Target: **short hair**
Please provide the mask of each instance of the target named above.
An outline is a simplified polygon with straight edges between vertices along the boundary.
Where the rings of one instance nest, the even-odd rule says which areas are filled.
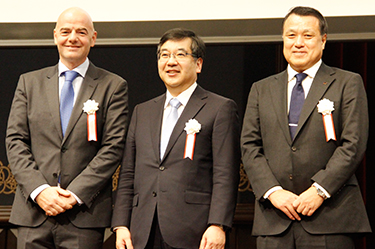
[[[198,36],[191,30],[186,29],[182,28],[173,28],[175,29],[171,29],[164,33],[159,42],[157,50],[157,54],[159,54],[161,48],[164,43],[170,40],[177,41],[182,40],[186,38],[190,38],[192,42],[191,43],[191,50],[194,58],[200,58],[204,59],[206,50],[206,47],[202,39]]]
[[[288,14],[285,17],[282,24],[282,30],[284,30],[284,25],[289,16],[293,14],[300,16],[312,16],[317,18],[319,22],[320,32],[320,33],[322,36],[328,33],[328,24],[324,16],[317,10],[313,8],[309,7],[297,6],[290,10]]]

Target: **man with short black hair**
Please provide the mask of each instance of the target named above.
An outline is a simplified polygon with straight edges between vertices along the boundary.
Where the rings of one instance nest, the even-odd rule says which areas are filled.
[[[317,248],[354,249],[353,234],[370,232],[371,230],[357,180],[354,174],[365,153],[368,134],[368,114],[366,94],[361,76],[354,73],[326,66],[321,60],[327,37],[327,22],[320,12],[310,7],[295,7],[286,16],[283,23],[284,56],[288,63],[288,68],[284,71],[253,84],[248,99],[248,103],[244,119],[241,141],[244,166],[253,188],[256,197],[253,235],[257,236],[257,247],[261,249]]]
[[[205,90],[196,83],[197,74],[201,72],[205,50],[204,42],[190,30],[182,29],[173,29],[166,32],[161,39],[158,48],[158,63],[159,75],[167,89],[166,93],[135,107],[129,129],[119,182],[112,222],[117,238],[116,244],[117,249],[170,248],[223,248],[226,242],[225,233],[231,226],[236,204],[236,196],[239,177],[240,152],[239,143],[239,121],[235,102]]]

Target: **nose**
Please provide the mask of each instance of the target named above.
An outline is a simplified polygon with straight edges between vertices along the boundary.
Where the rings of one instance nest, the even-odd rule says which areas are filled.
[[[177,60],[174,54],[171,54],[167,61],[167,64],[173,65],[177,64]]]
[[[69,38],[69,42],[74,43],[77,41],[77,34],[74,30],[70,33]]]
[[[304,46],[304,39],[303,35],[298,35],[295,43],[295,46],[299,47]]]

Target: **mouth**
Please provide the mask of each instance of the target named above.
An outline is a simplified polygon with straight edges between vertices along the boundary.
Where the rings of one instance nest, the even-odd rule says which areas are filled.
[[[293,54],[298,56],[302,56],[308,53],[304,51],[293,51]]]
[[[166,70],[166,72],[169,76],[173,76],[178,74],[179,72],[180,74],[180,71],[171,69],[172,70]]]
[[[80,48],[80,46],[68,45],[64,46],[68,49],[70,49],[75,50]]]

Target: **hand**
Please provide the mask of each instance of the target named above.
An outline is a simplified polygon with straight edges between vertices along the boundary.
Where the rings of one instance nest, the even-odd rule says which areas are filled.
[[[289,191],[283,189],[275,191],[268,198],[274,206],[283,212],[292,220],[296,220],[296,219],[300,221],[301,219],[295,209],[293,205],[294,201],[299,197],[295,194]]]
[[[317,194],[317,189],[312,186],[304,192],[300,194],[300,196],[293,202],[293,206],[297,212],[303,214],[301,215],[309,216],[313,215],[313,214],[322,204],[324,200],[322,197]]]
[[[132,241],[130,232],[128,228],[124,227],[125,228],[118,228],[116,231],[116,248],[119,249],[125,249],[125,248],[129,249],[133,249]]]
[[[73,195],[72,194],[68,197],[64,196],[60,196],[65,202],[73,206],[77,204],[77,201]]]
[[[51,216],[55,216],[66,211],[67,210],[72,208],[72,205],[66,202],[63,198],[68,198],[71,194],[67,191],[63,189],[56,187],[49,187],[45,189],[36,197],[36,199],[35,200],[40,207],[46,212],[46,215]]]
[[[204,234],[203,234],[199,249],[212,249],[210,248],[219,249],[223,249],[225,245],[225,239],[226,241],[225,233],[222,228],[216,225],[211,225],[211,226],[207,228]]]

